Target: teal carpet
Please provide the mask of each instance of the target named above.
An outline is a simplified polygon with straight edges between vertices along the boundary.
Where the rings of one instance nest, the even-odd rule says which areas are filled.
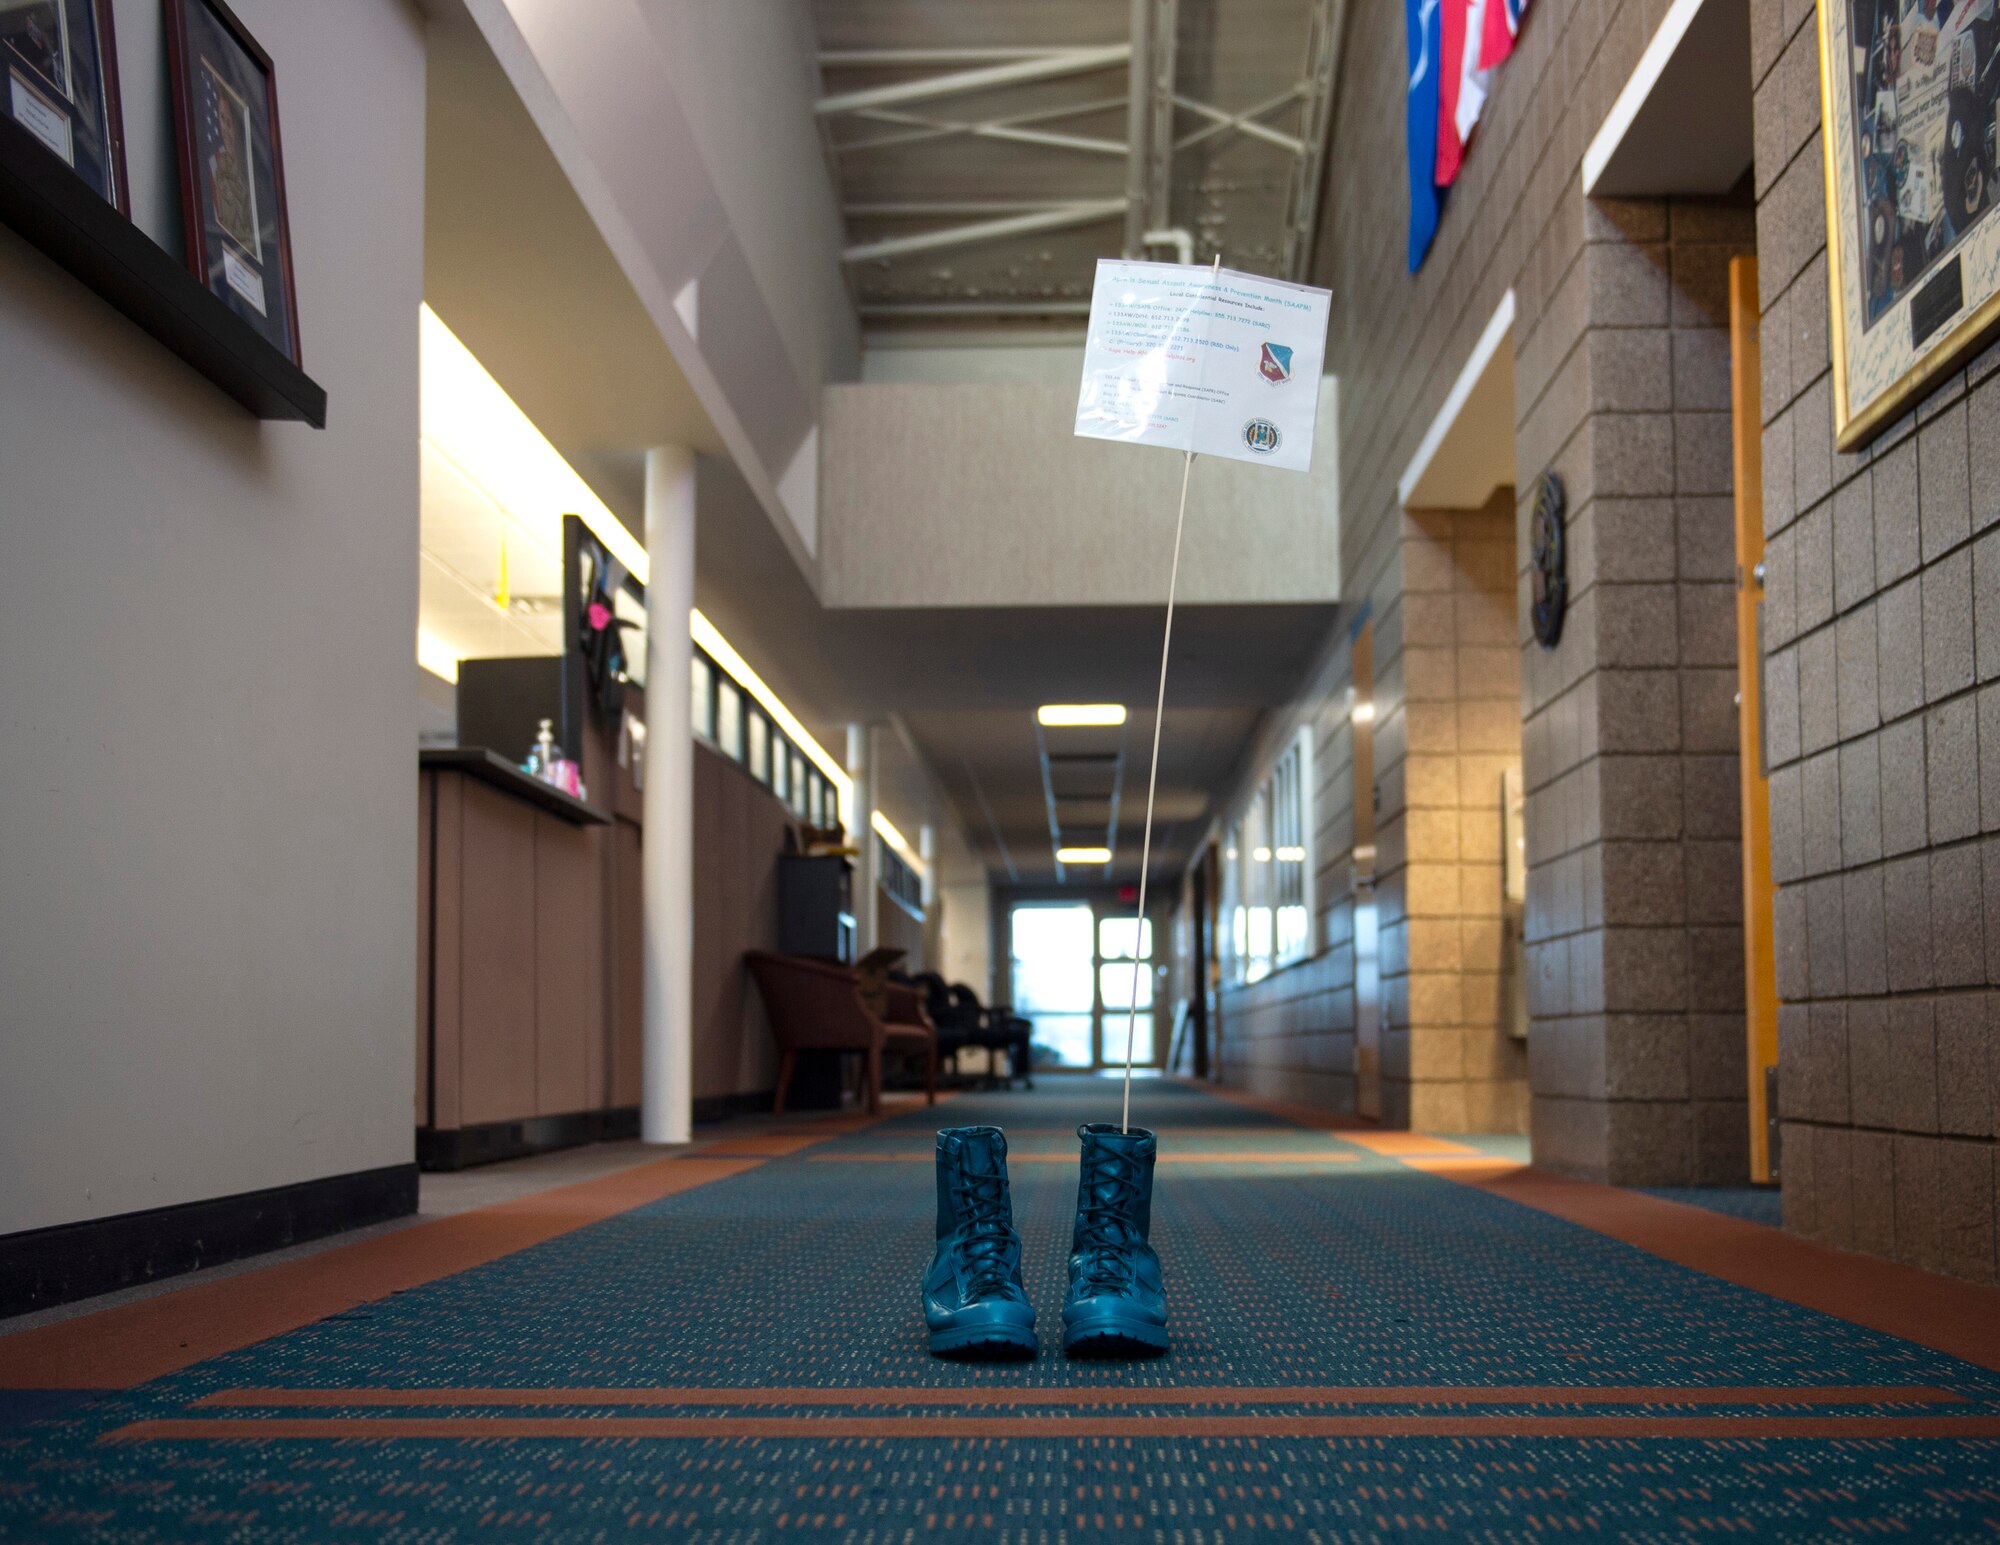
[[[957,1536],[983,1541],[1538,1540],[1555,1533],[1641,1541],[1710,1533],[1810,1540],[1865,1534],[1992,1542],[2000,1528],[2000,1438],[1786,1435],[1790,1417],[2000,1416],[2000,1374],[1693,1272],[1537,1211],[1178,1085],[1141,1085],[1133,1118],[1159,1130],[1163,1161],[1153,1216],[1171,1295],[1174,1352],[1148,1364],[1066,1363],[1057,1349],[1078,1121],[1115,1114],[1115,1084],[1045,1080],[1042,1090],[955,1099],[937,1118],[1007,1128],[1029,1289],[1041,1313],[1042,1355],[1029,1365],[949,1365],[926,1355],[916,1292],[931,1240],[931,1118],[920,1110],[123,1392],[31,1413],[0,1430],[0,1539],[137,1541],[903,1541]],[[100,1442],[133,1422],[367,1421],[366,1435],[186,1437]],[[1332,1417],[1464,1418],[1489,1423],[1454,1433],[1314,1431]],[[1734,1428],[1549,1435],[1548,1417],[1663,1424],[1738,1419]],[[1504,1391],[1543,1385],[1643,1392],[1556,1405]],[[465,1391],[421,1407],[341,1402],[343,1392]],[[1660,1392],[1748,1386],[1741,1399],[1690,1408]],[[693,1418],[703,1430],[631,1435],[619,1423]],[[467,1417],[559,1425],[555,1432],[450,1425]],[[1890,1395],[1945,1390],[1957,1403],[1911,1407]],[[666,1404],[634,1404],[628,1391],[687,1390]],[[1807,1405],[1806,1391],[1850,1386],[1851,1398]],[[260,1392],[223,1406],[195,1403],[230,1389]],[[1497,1392],[1453,1402],[1436,1385]],[[1386,1402],[1328,1392],[1396,1390]],[[1203,1419],[1256,1430],[1204,1432]]]

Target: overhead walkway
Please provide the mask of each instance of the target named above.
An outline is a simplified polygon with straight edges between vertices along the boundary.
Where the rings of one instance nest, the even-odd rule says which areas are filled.
[[[1115,1085],[1048,1078],[1035,1093],[964,1096],[886,1117],[742,1123],[682,1154],[0,1340],[1,1539],[420,1540],[1140,1539],[1651,1538],[1706,1533],[1988,1539],[2000,1519],[2000,1293],[1815,1246],[1723,1211],[1538,1175],[1495,1144],[1350,1128],[1168,1082],[1141,1084],[1134,1105],[1163,1141],[1153,1229],[1172,1290],[1174,1351],[1155,1363],[1068,1363],[1056,1349],[1080,1120],[1102,1116]],[[931,1233],[931,1129],[942,1122],[1003,1124],[1044,1352],[1032,1364],[947,1364],[927,1357],[914,1294]]]

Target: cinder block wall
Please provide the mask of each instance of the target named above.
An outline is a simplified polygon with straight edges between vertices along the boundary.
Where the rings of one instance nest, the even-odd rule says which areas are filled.
[[[1833,450],[1825,196],[1817,28],[1806,0],[1752,0],[1762,341],[1767,588],[1765,626],[1780,1021],[1783,1186],[1787,1227],[1836,1244],[1985,1282],[1995,1276],[1995,1136],[2000,1117],[2000,1035],[1991,988],[2000,978],[2000,824],[2000,496],[2000,347],[1991,348],[1945,379],[1870,446],[1847,456]]]
[[[1530,331],[1517,368],[1523,540],[1520,614],[1528,613],[1527,518],[1536,473],[1551,466],[1566,485],[1573,605],[1557,649],[1524,640],[1532,1062],[1536,1162],[1571,1172],[1635,1183],[1729,1183],[1748,1171],[1735,663],[1733,509],[1727,283],[1729,257],[1753,245],[1748,202],[1585,202],[1582,243]]]
[[[1376,631],[1387,665],[1377,676],[1376,792],[1383,1021],[1383,1120],[1433,1131],[1523,1131],[1527,1121],[1526,1049],[1507,1032],[1505,1005],[1509,962],[1503,932],[1502,777],[1521,761],[1520,666],[1514,615],[1515,559],[1513,495],[1505,489],[1482,511],[1415,511],[1400,518],[1403,592]]]
[[[1342,590],[1375,618],[1380,809],[1386,823],[1409,807],[1407,702],[1411,648],[1410,599],[1424,595],[1394,485],[1503,294],[1515,292],[1517,466],[1523,502],[1538,472],[1553,466],[1568,484],[1573,614],[1560,649],[1541,652],[1516,611],[1530,833],[1529,926],[1533,952],[1529,1070],[1538,1158],[1572,1172],[1624,1181],[1665,1183],[1740,1178],[1746,1144],[1734,735],[1730,721],[1730,473],[1723,275],[1729,253],[1752,245],[1749,202],[1594,204],[1581,194],[1580,156],[1666,10],[1669,0],[1539,0],[1494,93],[1423,270],[1405,272],[1404,105],[1407,71],[1401,23],[1349,29],[1316,275],[1336,293],[1329,360],[1341,379]],[[1517,583],[1526,586],[1525,541],[1515,555]]]

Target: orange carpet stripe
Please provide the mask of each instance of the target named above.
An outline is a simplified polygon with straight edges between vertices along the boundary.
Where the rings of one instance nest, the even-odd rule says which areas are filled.
[[[459,1441],[501,1439],[736,1439],[1243,1438],[1295,1439],[1321,1437],[1815,1439],[2000,1439],[2000,1416],[1562,1416],[1461,1414],[1455,1415],[1252,1416],[814,1417],[499,1417],[171,1419],[134,1422],[105,1434],[100,1442],[441,1439]]]
[[[755,1168],[757,1159],[669,1159],[644,1162],[614,1174],[407,1228],[377,1237],[0,1339],[0,1389],[120,1389],[140,1383],[553,1238],[638,1206]]]
[[[764,1160],[862,1130],[922,1105],[922,1096],[890,1095],[879,1114],[858,1112],[776,1121],[760,1130],[699,1147],[685,1156],[644,1161],[610,1175],[398,1230],[367,1240],[0,1339],[0,1389],[123,1389],[398,1292],[462,1271],[651,1202],[753,1169]]]
[[[2000,1370],[2000,1288],[1929,1273],[1907,1265],[1835,1249],[1769,1227],[1630,1190],[1565,1178],[1530,1168],[1509,1165],[1499,1173],[1441,1171],[1446,1177],[1570,1221],[1690,1269],[1938,1351],[1990,1370]]]
[[[1357,1155],[1334,1152],[1298,1153],[1276,1152],[1239,1153],[1213,1152],[1180,1152],[1165,1150],[1158,1155],[1158,1164],[1165,1165],[1192,1163],[1235,1164],[1316,1164],[1357,1162]],[[812,1163],[933,1163],[935,1156],[932,1151],[919,1153],[829,1153],[811,1155]],[[1016,1151],[1008,1152],[1007,1163],[1058,1163],[1074,1165],[1079,1161],[1076,1153],[1048,1154],[1027,1154]]]
[[[1926,1405],[1963,1403],[1956,1392],[1931,1386],[1826,1386],[1802,1387],[1552,1386],[1072,1387],[976,1386],[970,1387],[858,1388],[847,1387],[503,1388],[225,1389],[194,1401],[193,1409],[264,1409],[595,1406],[622,1407],[717,1406],[721,1407],[1036,1406],[1083,1408],[1159,1405],[1676,1405]]]

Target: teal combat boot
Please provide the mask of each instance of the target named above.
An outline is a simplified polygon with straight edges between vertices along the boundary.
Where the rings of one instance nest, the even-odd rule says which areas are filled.
[[[1021,1242],[1013,1226],[1006,1165],[1007,1143],[998,1127],[945,1129],[936,1135],[936,1251],[922,1288],[931,1353],[972,1358],[1019,1359],[1035,1356],[1035,1312],[1025,1293],[1020,1270]]]
[[[1081,1172],[1067,1296],[1063,1311],[1065,1352],[1072,1356],[1123,1357],[1153,1356],[1168,1350],[1165,1297],[1159,1259],[1148,1241],[1152,1184],[1158,1142],[1151,1131],[1135,1128],[1123,1133],[1116,1125],[1092,1123],[1078,1128],[1082,1144]]]

